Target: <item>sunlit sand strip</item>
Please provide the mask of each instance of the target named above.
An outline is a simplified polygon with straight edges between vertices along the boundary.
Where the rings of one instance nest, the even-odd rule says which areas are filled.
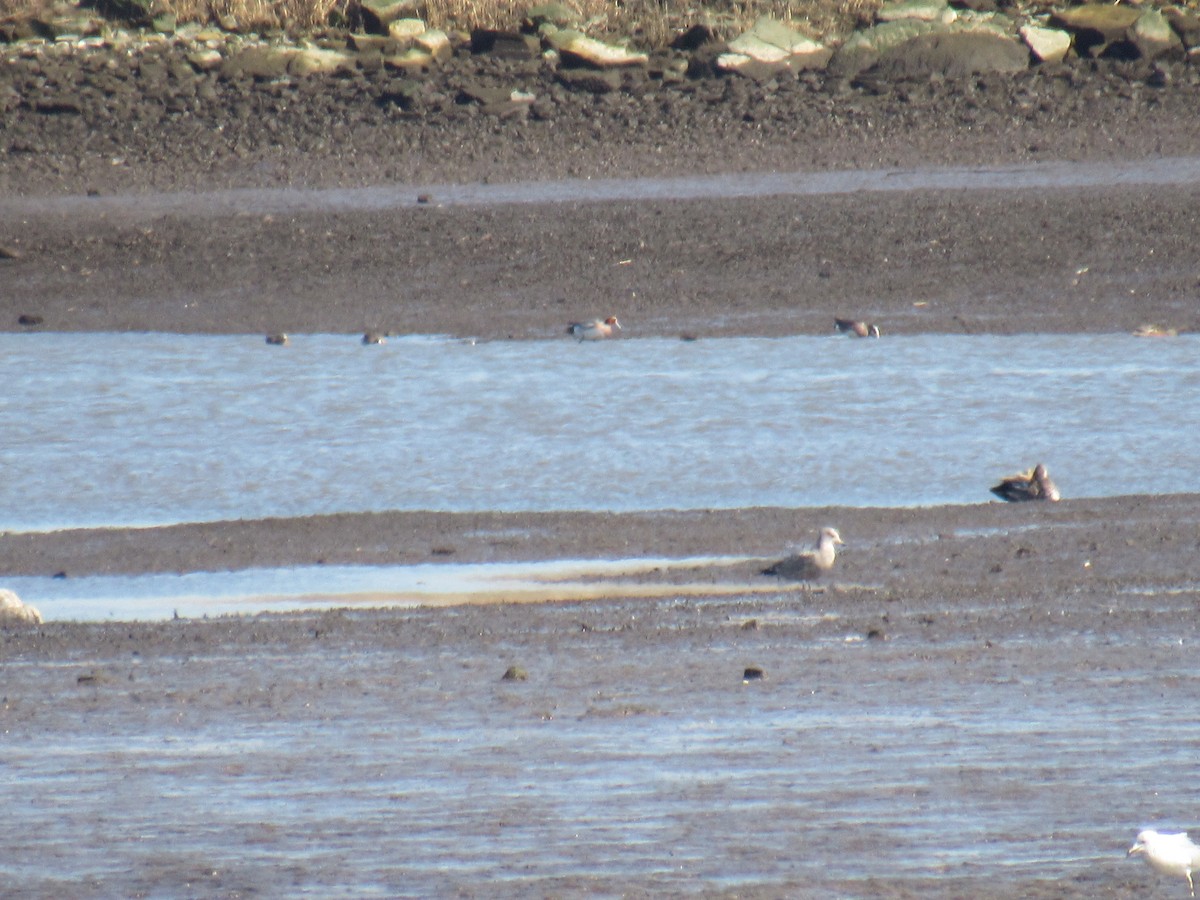
[[[314,592],[308,594],[246,597],[243,601],[258,608],[368,607],[391,606],[407,607],[564,602],[612,599],[651,599],[667,597],[721,597],[775,593],[793,588],[808,589],[806,585],[781,583],[773,579],[757,583],[747,581],[672,583],[622,580],[675,570],[724,568],[753,561],[757,557],[694,557],[678,559],[573,560],[547,563],[462,566],[435,572],[426,571],[425,584],[394,590],[351,591],[333,595]]]
[[[385,592],[370,592],[332,596],[319,594],[272,597],[246,597],[243,601],[258,608],[269,609],[276,603],[297,609],[332,607],[446,607],[462,605],[523,604],[618,599],[651,599],[669,597],[713,597],[779,593],[787,588],[780,585],[751,585],[744,583],[669,584],[607,581],[583,583],[562,582],[551,585],[532,583],[500,589],[453,592],[407,592],[400,594]]]

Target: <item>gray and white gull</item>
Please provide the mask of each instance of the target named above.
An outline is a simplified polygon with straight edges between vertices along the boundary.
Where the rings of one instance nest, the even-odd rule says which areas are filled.
[[[797,554],[782,559],[763,570],[761,574],[799,581],[815,580],[831,570],[836,558],[836,545],[845,545],[837,530],[831,527],[822,527],[815,550]]]
[[[1152,868],[1164,874],[1185,877],[1188,883],[1191,896],[1195,898],[1195,887],[1192,875],[1200,872],[1200,846],[1191,841],[1186,832],[1174,833],[1161,833],[1151,828],[1139,833],[1133,846],[1129,849],[1127,856],[1141,855]]]

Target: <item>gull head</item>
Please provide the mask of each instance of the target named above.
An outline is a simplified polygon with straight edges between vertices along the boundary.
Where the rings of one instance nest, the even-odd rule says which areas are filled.
[[[821,542],[829,542],[835,544],[844,545],[845,543],[841,538],[839,533],[835,528],[829,527],[822,527],[820,534]]]
[[[1186,877],[1191,895],[1195,896],[1193,874],[1200,871],[1200,846],[1190,840],[1187,833],[1161,833],[1152,829],[1146,829],[1138,834],[1134,844],[1127,852],[1128,857],[1139,855],[1143,857],[1149,865],[1160,873]]]

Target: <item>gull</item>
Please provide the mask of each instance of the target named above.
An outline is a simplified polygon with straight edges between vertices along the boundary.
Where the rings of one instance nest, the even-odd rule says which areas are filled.
[[[1061,499],[1061,494],[1049,476],[1045,466],[1040,463],[1033,468],[1017,475],[1003,479],[1000,483],[990,488],[991,492],[1001,499],[1010,502],[1030,501],[1034,500],[1057,501]]]
[[[835,318],[835,328],[841,333],[856,337],[880,337],[881,333],[879,325],[862,321]]]
[[[1195,898],[1195,889],[1193,881],[1193,872],[1200,872],[1200,847],[1191,841],[1186,832],[1176,833],[1160,833],[1151,829],[1139,832],[1133,846],[1129,849],[1127,856],[1142,855],[1150,866],[1161,873],[1169,875],[1182,875],[1187,879],[1191,896]]]
[[[813,580],[830,571],[836,558],[836,545],[844,543],[837,530],[831,527],[825,527],[821,529],[815,551],[796,554],[783,559],[763,570],[760,574],[777,576],[791,580]]]
[[[603,339],[612,336],[615,330],[621,330],[621,326],[616,316],[610,316],[603,320],[598,319],[583,323],[576,322],[568,325],[567,333],[573,336],[580,342],[585,340],[594,341]]]

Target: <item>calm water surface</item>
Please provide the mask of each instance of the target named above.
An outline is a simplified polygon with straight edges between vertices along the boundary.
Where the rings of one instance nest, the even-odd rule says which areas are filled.
[[[167,523],[379,510],[629,510],[776,505],[897,506],[983,502],[996,479],[1042,460],[1069,497],[1200,490],[1200,458],[1190,449],[1200,422],[1200,340],[1145,340],[1121,335],[921,336],[865,341],[835,337],[737,338],[706,340],[627,339],[586,346],[568,340],[476,343],[416,336],[366,348],[351,336],[300,336],[287,348],[266,346],[261,337],[152,334],[0,334],[0,377],[11,387],[0,404],[0,529],[13,530]]]

